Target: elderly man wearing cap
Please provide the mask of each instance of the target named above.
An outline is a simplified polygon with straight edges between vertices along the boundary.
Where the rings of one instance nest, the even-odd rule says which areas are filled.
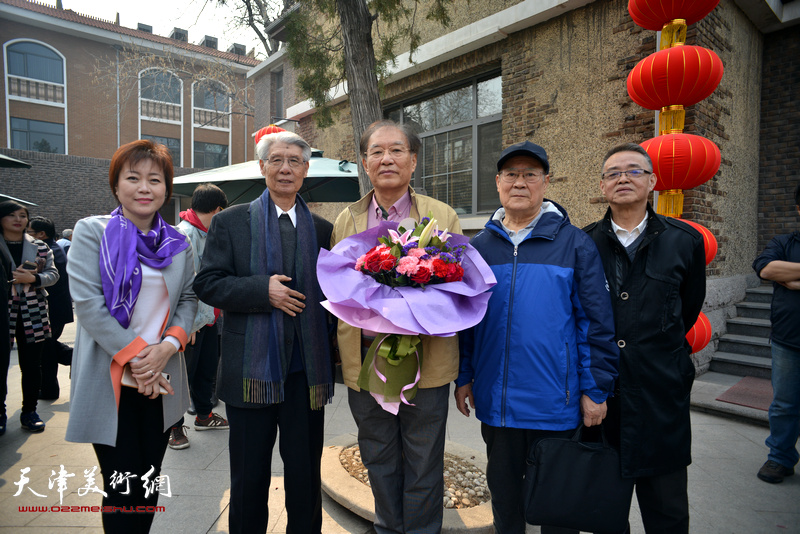
[[[530,444],[541,437],[570,437],[581,421],[587,426],[599,425],[605,416],[606,402],[616,378],[619,353],[615,344],[611,302],[597,248],[585,233],[571,224],[564,208],[543,197],[550,180],[548,156],[543,148],[526,140],[503,151],[497,165],[496,184],[502,206],[470,242],[490,265],[497,279],[484,320],[475,327],[462,333],[459,344],[461,357],[455,395],[458,410],[469,417],[469,406],[475,409],[488,450],[487,480],[491,496],[496,533],[525,533],[522,492],[526,458]],[[542,533],[570,532],[564,529],[543,526]]]

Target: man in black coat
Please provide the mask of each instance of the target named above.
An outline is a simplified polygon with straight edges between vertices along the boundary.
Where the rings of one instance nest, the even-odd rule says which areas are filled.
[[[329,247],[332,225],[311,212],[297,193],[308,171],[311,148],[301,137],[288,131],[263,136],[257,146],[262,174],[266,177],[267,192],[249,204],[233,206],[214,216],[209,229],[203,259],[193,287],[200,300],[223,311],[221,360],[217,383],[218,397],[225,402],[230,431],[229,439],[231,482],[229,525],[230,533],[263,533],[267,530],[272,450],[278,434],[285,475],[287,531],[320,534],[322,521],[320,465],[324,433],[324,407],[333,396],[333,372],[327,314],[320,303],[324,298],[316,279],[316,260],[320,249]]]
[[[37,216],[30,219],[28,233],[36,239],[44,241],[53,252],[54,262],[59,274],[59,281],[54,285],[47,288],[48,311],[52,332],[52,337],[45,340],[41,360],[42,380],[39,398],[45,400],[57,400],[60,394],[60,389],[57,375],[59,362],[71,362],[72,348],[58,341],[66,324],[74,321],[72,303],[69,289],[69,280],[66,268],[67,256],[61,246],[56,243],[55,238],[56,233],[54,223],[48,218]]]
[[[621,350],[617,395],[608,399],[607,427],[610,439],[619,446],[623,476],[635,478],[637,497],[646,533],[680,534],[690,532],[687,484],[687,467],[691,462],[690,394],[695,372],[686,335],[698,318],[705,296],[705,261],[703,241],[699,233],[683,222],[656,214],[648,202],[648,195],[654,189],[657,179],[647,152],[638,145],[630,143],[612,148],[605,157],[600,188],[610,206],[605,217],[584,229],[596,243],[602,260],[614,307],[617,344]]]

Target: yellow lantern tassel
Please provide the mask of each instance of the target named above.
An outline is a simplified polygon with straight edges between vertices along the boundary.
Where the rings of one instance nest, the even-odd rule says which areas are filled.
[[[683,205],[684,195],[681,189],[668,190],[660,191],[658,196],[657,213],[667,216],[674,217],[680,217],[683,211]]]
[[[662,108],[659,117],[659,135],[682,133],[684,128],[685,120],[685,108],[681,105],[673,105]]]
[[[675,46],[685,45],[687,29],[686,21],[683,19],[675,19],[663,25],[661,33],[660,51]]]

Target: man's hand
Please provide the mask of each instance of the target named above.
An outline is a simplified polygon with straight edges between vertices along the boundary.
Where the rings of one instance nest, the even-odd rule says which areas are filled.
[[[456,389],[454,393],[457,409],[468,418],[470,415],[470,407],[475,408],[471,382]],[[469,408],[467,405],[466,400],[469,399]]]
[[[792,280],[794,281],[778,282],[778,283],[790,290],[800,290],[800,280]]]
[[[605,401],[600,404],[595,403],[593,400],[586,395],[582,395],[580,403],[581,407],[581,411],[584,417],[584,425],[587,427],[596,426],[601,424],[606,415],[607,409],[607,405]]]
[[[302,301],[306,298],[302,293],[291,289],[282,283],[293,280],[285,275],[276,274],[270,277],[269,288],[269,297],[271,306],[280,310],[293,317],[304,310],[305,305]]]
[[[196,340],[196,332],[192,332],[188,339],[188,345],[194,345]]]

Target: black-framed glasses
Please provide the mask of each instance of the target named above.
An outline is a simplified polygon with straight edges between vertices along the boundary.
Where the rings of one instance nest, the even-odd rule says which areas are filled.
[[[623,171],[613,171],[604,173],[601,175],[603,180],[610,181],[615,181],[619,179],[624,175],[631,179],[641,178],[653,174],[652,171],[648,171],[643,169],[630,169]]]
[[[515,183],[521,176],[527,184],[534,184],[541,180],[546,175],[542,172],[538,172],[533,169],[505,169],[500,172],[501,180],[507,183]]]

